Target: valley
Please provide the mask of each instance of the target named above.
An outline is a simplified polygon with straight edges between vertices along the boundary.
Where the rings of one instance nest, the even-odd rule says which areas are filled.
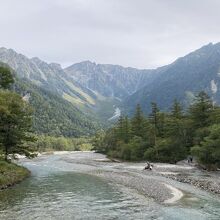
[[[174,99],[177,99],[185,108],[190,105],[198,92],[203,91],[207,92],[216,104],[220,103],[220,97],[218,87],[219,82],[220,58],[220,44],[209,44],[181,58],[177,59],[174,63],[160,68],[148,70],[143,70],[132,68],[126,68],[121,66],[108,64],[98,64],[88,61],[75,64],[63,69],[59,64],[53,63],[49,64],[37,58],[29,58],[10,49],[0,48],[0,61],[10,66],[15,72],[18,82],[16,88],[24,97],[27,93],[30,97],[30,102],[35,103],[36,96],[40,97],[45,104],[41,105],[44,112],[46,111],[45,107],[47,106],[55,111],[63,112],[63,116],[70,125],[74,123],[74,115],[78,115],[79,131],[81,125],[86,121],[95,129],[106,124],[109,118],[113,117],[116,108],[120,108],[122,114],[133,114],[136,104],[140,104],[144,111],[149,113],[151,102],[156,102],[161,110],[165,111],[169,110]],[[66,110],[63,109],[50,103],[54,98],[57,103],[66,103]],[[61,125],[57,116],[52,118],[58,121],[55,123]],[[73,118],[69,116],[71,111],[76,112],[71,114]],[[36,120],[40,121],[36,112]],[[40,134],[46,131],[39,130]],[[70,135],[63,133],[66,137]],[[55,130],[55,128],[50,127],[50,129]],[[25,86],[30,89],[24,89]],[[49,121],[52,116],[49,115]],[[74,136],[78,135],[76,131]]]
[[[220,42],[219,14],[220,0],[186,0],[182,1],[162,0],[52,0],[18,0],[1,1],[0,25],[1,29],[0,42],[0,220],[149,220],[220,220]]]

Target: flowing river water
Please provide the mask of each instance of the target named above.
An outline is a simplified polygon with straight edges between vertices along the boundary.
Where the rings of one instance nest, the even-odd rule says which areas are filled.
[[[53,219],[58,220],[62,219],[66,220],[73,219],[136,219],[186,220],[200,220],[207,219],[220,220],[220,204],[219,197],[210,194],[197,189],[187,184],[178,183],[159,176],[149,176],[141,171],[142,164],[128,163],[113,163],[105,161],[105,157],[103,155],[90,152],[74,152],[64,154],[46,155],[30,160],[25,159],[19,162],[32,171],[32,175],[21,183],[6,190],[0,191],[0,220],[26,220],[39,219],[46,220]],[[158,185],[162,182],[177,190],[177,197],[172,202],[168,203],[161,202],[161,198],[156,199],[145,195],[138,190],[138,187],[143,187],[150,181],[152,177]],[[169,192],[169,188],[157,189],[160,185],[151,192],[154,196],[154,191],[167,189]],[[174,190],[170,195],[172,201],[173,196]],[[117,181],[120,177],[124,181]],[[178,192],[184,193],[178,196]],[[165,196],[162,191],[161,197]],[[139,182],[143,181],[142,186]]]

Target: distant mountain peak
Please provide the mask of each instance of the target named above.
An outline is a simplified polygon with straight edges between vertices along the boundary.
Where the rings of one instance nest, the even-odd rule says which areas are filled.
[[[56,63],[50,63],[49,65],[53,68],[59,69],[62,70],[62,66],[60,64]]]
[[[40,58],[36,57],[32,57],[31,60],[38,62],[43,62]]]
[[[9,53],[11,54],[25,56],[22,54],[17,53],[14,49],[2,47],[0,48],[0,52]]]

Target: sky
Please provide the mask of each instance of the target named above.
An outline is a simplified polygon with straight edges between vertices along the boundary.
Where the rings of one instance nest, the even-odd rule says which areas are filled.
[[[64,67],[79,62],[87,60],[98,63],[118,64],[123,66],[127,66],[139,68],[154,68],[171,63],[176,59],[211,42],[215,43],[220,42],[220,0],[18,0],[0,0],[1,9],[0,16],[0,47],[11,48],[29,57],[37,57],[48,62],[54,62],[59,63]]]

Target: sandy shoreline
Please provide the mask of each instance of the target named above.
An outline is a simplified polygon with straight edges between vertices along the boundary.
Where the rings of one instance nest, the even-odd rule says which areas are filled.
[[[172,191],[172,193],[173,197],[164,201],[164,203],[169,204],[174,203],[181,199],[183,196],[184,195],[183,192],[176,188],[170,185],[166,184],[164,185]]]
[[[138,175],[130,172],[119,172],[114,171],[110,172],[102,171],[97,171],[90,173],[92,174],[100,177],[108,181],[115,184],[115,183],[131,188],[135,190],[139,193],[147,197],[152,198],[157,201],[163,203],[169,204],[174,203],[181,199],[183,196],[183,192],[176,188],[170,185],[169,184],[152,177]]]

